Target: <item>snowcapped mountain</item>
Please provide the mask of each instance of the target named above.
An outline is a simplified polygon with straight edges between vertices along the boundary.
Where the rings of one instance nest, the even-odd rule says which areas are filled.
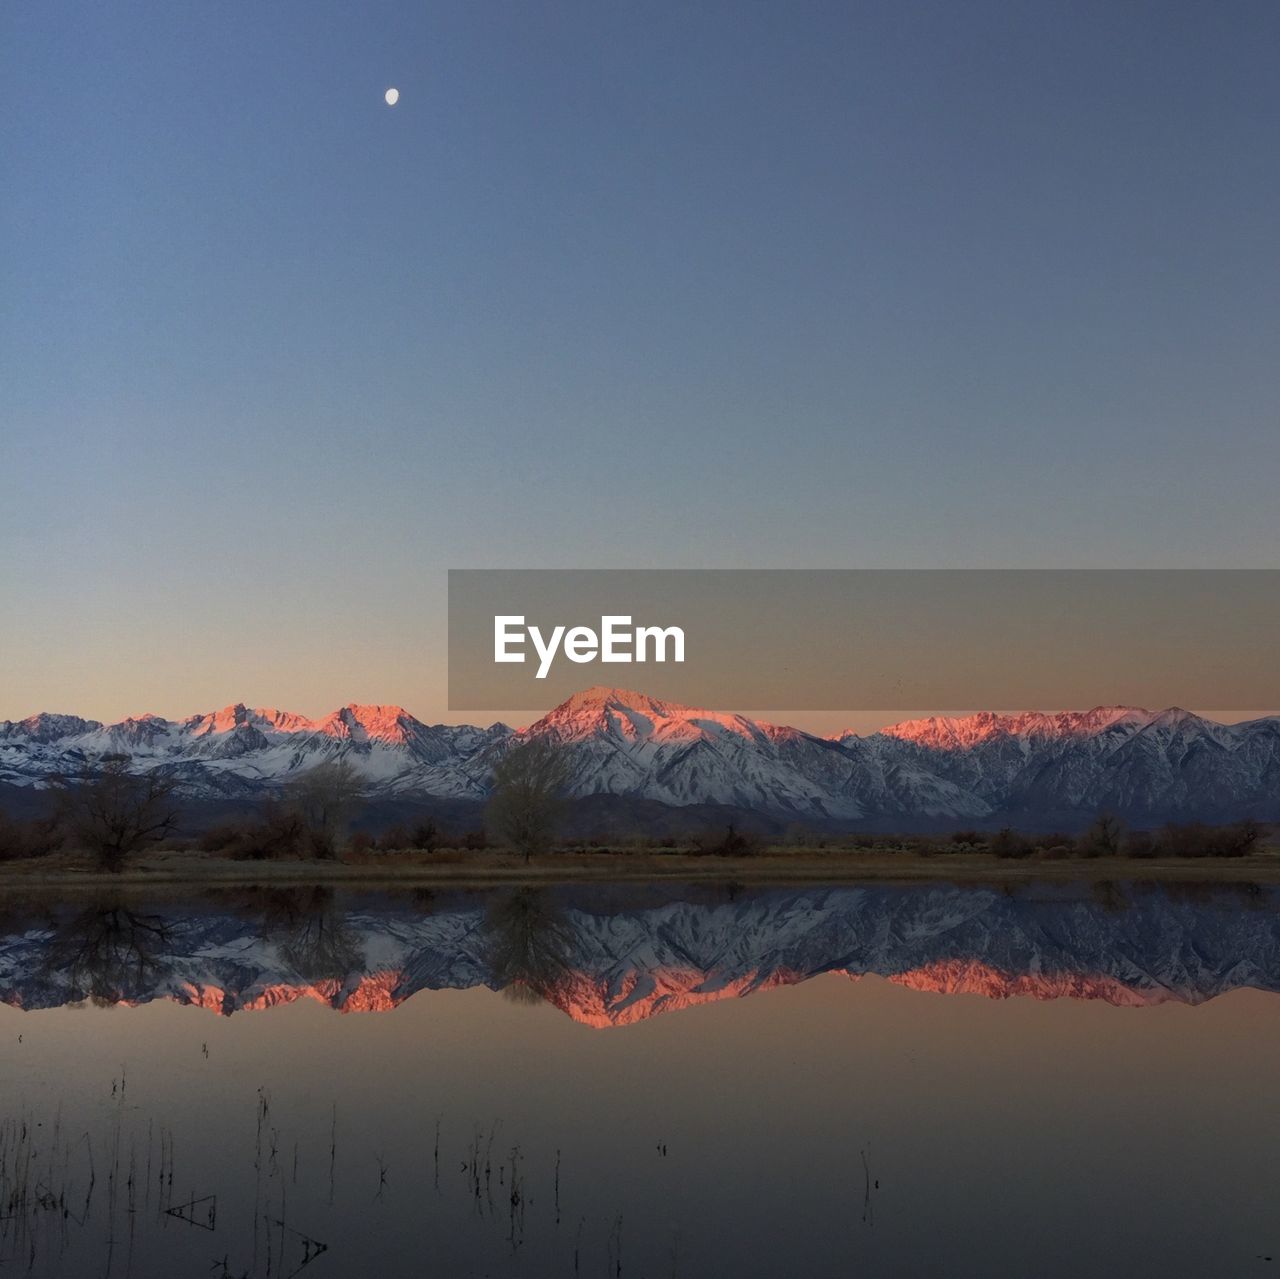
[[[1280,814],[1280,718],[1272,717],[1226,726],[1175,707],[1158,713],[1127,707],[1100,707],[1086,713],[999,715],[980,714],[962,718],[932,718],[895,725],[870,739],[954,784],[995,811],[1010,814],[1048,814],[1110,810],[1119,813],[1237,817],[1243,813],[1272,817]],[[864,741],[844,734],[840,741]]]
[[[527,730],[528,734],[557,742],[573,753],[573,790],[580,795],[598,793],[638,795],[670,804],[717,803],[757,809],[823,813],[838,817],[856,817],[865,812],[852,786],[854,753],[828,741],[795,730],[761,724],[738,715],[670,704],[638,693],[595,687],[573,696]]]
[[[603,1028],[637,1023],[656,1015],[832,974],[853,979],[874,975],[915,990],[1005,997],[1096,999],[1127,1007],[1173,1001],[1197,1004],[1241,987],[1280,991],[1280,895],[1271,887],[1250,895],[1248,910],[1231,888],[1191,894],[1168,888],[1128,886],[1102,895],[1087,886],[1061,885],[1012,894],[985,886],[791,887],[742,891],[565,888],[441,894],[426,913],[399,898],[351,898],[309,890],[229,894],[226,901],[150,906],[140,920],[126,910],[85,902],[9,914],[0,930],[0,1002],[32,1010],[95,998],[122,1004],[167,999],[228,1015],[308,998],[349,1012],[390,1010],[420,991],[524,985],[582,1024]]]
[[[512,733],[501,723],[488,729],[423,724],[398,706],[348,705],[317,721],[294,713],[235,705],[175,722],[149,714],[108,726],[70,716],[40,715],[18,722],[0,721],[0,782],[40,785],[52,774],[77,774],[105,755],[126,755],[137,772],[160,768],[179,782],[182,793],[193,797],[242,796],[268,792],[327,759],[348,758],[367,780],[371,792],[482,799],[489,765],[470,766],[473,758]]]
[[[190,798],[248,799],[266,794],[324,760],[347,759],[364,775],[371,797],[482,801],[487,795],[492,766],[501,753],[529,736],[553,739],[572,755],[573,795],[629,797],[671,806],[722,805],[806,821],[908,825],[921,821],[1065,820],[1104,809],[1135,817],[1280,817],[1280,717],[1226,726],[1175,708],[1157,713],[1130,707],[1101,707],[1082,713],[937,717],[897,724],[868,737],[847,733],[828,738],[731,714],[670,703],[631,691],[596,686],[572,697],[527,728],[426,725],[398,706],[348,705],[319,720],[283,711],[235,705],[175,722],[148,714],[109,725],[69,715],[41,714],[19,722],[0,721],[0,783],[41,787],[52,774],[80,772],[104,755],[124,755],[136,770],[164,769]]]
[[[547,736],[574,754],[574,794],[634,794],[670,804],[713,803],[820,818],[851,819],[887,814],[934,817],[981,816],[991,807],[909,760],[895,758],[877,743],[851,739],[835,740],[730,714],[666,703],[635,692],[595,686],[569,699],[525,731],[529,736]]]

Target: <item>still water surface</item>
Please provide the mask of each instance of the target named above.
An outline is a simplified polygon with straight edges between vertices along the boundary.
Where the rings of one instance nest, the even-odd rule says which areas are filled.
[[[937,884],[913,887],[580,887],[380,895],[301,890],[214,893],[188,899],[4,904],[0,926],[0,1265],[6,1272],[78,1276],[751,1276],[1226,1276],[1280,1273],[1280,1244],[1280,895],[1274,889],[1027,885],[1010,890]]]

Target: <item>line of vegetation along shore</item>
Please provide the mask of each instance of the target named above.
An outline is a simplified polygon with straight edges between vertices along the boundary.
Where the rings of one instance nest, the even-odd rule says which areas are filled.
[[[964,828],[945,835],[815,834],[800,831],[784,843],[771,843],[732,824],[689,839],[642,837],[565,841],[557,835],[570,776],[565,752],[539,740],[511,750],[495,767],[485,827],[463,832],[443,830],[430,820],[377,832],[351,830],[363,782],[346,761],[330,761],[303,774],[283,797],[268,801],[257,814],[186,839],[174,838],[180,818],[175,783],[158,773],[132,774],[123,759],[109,759],[77,778],[58,781],[53,811],[40,818],[15,819],[0,812],[0,884],[131,879],[168,882],[335,881],[491,878],[763,878],[1132,877],[1225,877],[1272,877],[1280,873],[1280,855],[1266,827],[1250,819],[1217,826],[1196,822],[1167,824],[1157,830],[1129,829],[1113,815],[1102,812],[1082,834],[1032,834],[1008,827],[992,832]]]
[[[480,851],[445,848],[430,852],[349,853],[334,859],[303,858],[272,861],[233,860],[212,854],[156,850],[139,856],[118,872],[100,870],[92,856],[66,851],[21,861],[0,863],[0,891],[276,884],[325,884],[364,887],[429,884],[478,885],[515,882],[638,881],[828,882],[945,880],[995,883],[1038,880],[1086,880],[1280,882],[1280,847],[1265,844],[1244,857],[1225,860],[1206,858],[1007,859],[972,849],[934,855],[891,845],[868,848],[765,846],[747,856],[726,856],[686,850],[644,850],[602,847],[586,851],[553,852],[528,860],[509,850]]]

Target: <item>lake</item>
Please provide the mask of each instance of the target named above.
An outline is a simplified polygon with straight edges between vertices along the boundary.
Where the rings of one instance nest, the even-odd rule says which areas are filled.
[[[298,888],[0,903],[0,1266],[40,1276],[407,1276],[1234,1276],[1280,1271],[1280,1110],[1274,1097],[1280,1038],[1280,893],[1274,887],[1039,883],[986,887],[936,883],[907,886],[578,886],[367,893]]]

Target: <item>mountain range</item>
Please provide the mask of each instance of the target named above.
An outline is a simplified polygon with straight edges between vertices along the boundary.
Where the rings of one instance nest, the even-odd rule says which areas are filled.
[[[253,803],[321,761],[346,758],[362,773],[371,802],[483,804],[495,760],[519,741],[540,736],[562,745],[572,756],[572,794],[602,815],[609,802],[623,804],[640,825],[652,824],[656,813],[714,810],[756,814],[774,823],[799,822],[846,828],[1013,822],[1074,824],[1103,810],[1138,820],[1280,818],[1280,716],[1227,725],[1176,708],[1156,712],[1130,707],[1099,707],[1083,713],[979,714],[902,722],[865,737],[851,732],[826,737],[733,714],[669,703],[632,691],[595,686],[571,697],[528,728],[426,725],[398,706],[348,705],[321,719],[240,705],[175,721],[148,714],[109,725],[71,715],[47,713],[0,723],[0,785],[28,790],[46,786],[53,775],[81,773],[104,755],[125,756],[135,771],[163,770],[189,802]]]
[[[1037,885],[1011,894],[998,888],[941,884],[925,886],[792,887],[750,890],[571,887],[436,893],[426,906],[400,898],[340,895],[307,889],[209,895],[200,903],[149,904],[141,917],[113,903],[63,903],[0,920],[0,1002],[32,1010],[85,1001],[137,1004],[163,998],[227,1015],[310,998],[342,1011],[388,1011],[421,990],[526,987],[580,1023],[601,1028],[632,1024],[666,1012],[799,983],[822,974],[881,977],[916,990],[1009,997],[1090,999],[1128,1007],[1175,1001],[1194,1005],[1239,988],[1280,991],[1280,895],[1272,888]]]

